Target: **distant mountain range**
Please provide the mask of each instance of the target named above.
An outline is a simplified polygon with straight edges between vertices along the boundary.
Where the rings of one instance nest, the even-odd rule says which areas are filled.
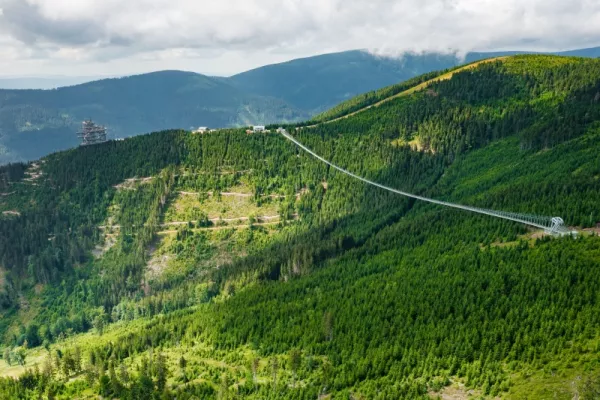
[[[51,90],[0,90],[0,164],[14,161],[35,159],[54,151],[76,146],[78,142],[76,133],[83,119],[90,118],[108,127],[110,138],[128,137],[147,132],[171,128],[189,129],[196,126],[224,127],[304,120],[358,94],[396,83],[427,72],[449,68],[462,63],[499,55],[509,55],[528,52],[469,53],[464,60],[452,54],[406,54],[397,58],[383,57],[359,50],[310,57],[262,67],[227,78],[207,76],[191,72],[164,71],[121,78],[107,79]],[[587,57],[600,57],[600,48],[589,48],[554,54]]]

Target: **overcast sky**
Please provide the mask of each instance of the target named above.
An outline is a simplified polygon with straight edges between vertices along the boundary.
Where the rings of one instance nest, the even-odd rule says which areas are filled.
[[[520,50],[560,50],[600,45],[600,0],[0,0],[0,75],[121,75],[165,69],[181,69],[216,75],[228,75],[262,65],[310,55],[360,48],[371,49],[383,54],[399,54],[404,51],[454,51],[515,49]]]

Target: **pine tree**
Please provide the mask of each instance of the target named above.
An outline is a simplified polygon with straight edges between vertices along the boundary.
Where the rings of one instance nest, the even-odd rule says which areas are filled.
[[[292,385],[294,388],[296,384],[297,372],[301,364],[302,358],[301,360],[302,355],[299,349],[293,349],[290,351],[289,358],[289,364],[293,374],[293,380]]]
[[[252,359],[252,363],[251,365],[253,381],[256,385],[257,381],[257,378],[258,370],[260,362],[260,358],[259,357],[255,357]]]
[[[11,366],[12,364],[11,351],[9,347],[5,347],[3,354],[3,358],[7,365]]]
[[[328,342],[333,340],[333,326],[334,322],[333,315],[331,312],[327,311],[324,315],[323,320],[323,330],[325,338]]]
[[[166,357],[161,353],[159,353],[156,359],[156,363],[155,367],[156,371],[156,382],[158,392],[163,392],[167,381],[168,369],[166,362]]]
[[[279,367],[279,363],[277,357],[273,357],[272,356],[271,361],[272,379],[273,389],[276,390],[277,386],[277,376]]]

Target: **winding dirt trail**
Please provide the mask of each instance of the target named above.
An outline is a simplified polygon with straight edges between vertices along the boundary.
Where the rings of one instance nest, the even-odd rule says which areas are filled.
[[[249,221],[251,217],[237,217],[235,218],[211,218],[207,220],[214,223],[219,222],[236,222]],[[269,221],[279,220],[281,215],[266,215],[264,216],[258,216],[254,218],[257,222],[254,224],[259,225],[262,223],[265,224]],[[190,221],[173,221],[165,223],[158,225],[161,227],[180,226],[189,224],[190,223],[197,223],[200,221],[194,220]],[[123,226],[119,225],[102,225],[97,228],[101,230],[112,229],[119,229]],[[293,214],[291,220],[297,219],[298,215],[299,214]],[[209,228],[201,228],[204,229],[211,229]]]
[[[239,225],[235,226],[217,226],[201,228],[196,228],[190,229],[193,231],[215,231],[235,228],[238,229],[245,229],[251,227],[248,225]],[[270,222],[256,223],[252,226],[264,226],[275,225],[279,223],[279,221],[272,221],[274,222]],[[155,234],[159,235],[174,234],[178,232],[177,230],[165,230],[163,231],[159,231]]]
[[[254,196],[252,193],[230,192],[221,192],[220,194],[221,196],[232,197],[250,198]],[[179,194],[184,195],[199,195],[205,193],[209,196],[214,196],[214,192],[211,191],[205,192],[196,192],[180,191]],[[261,197],[266,198],[266,197],[271,198],[284,198],[287,196],[283,195],[273,194],[267,195],[261,195]],[[296,195],[297,198],[300,195]]]

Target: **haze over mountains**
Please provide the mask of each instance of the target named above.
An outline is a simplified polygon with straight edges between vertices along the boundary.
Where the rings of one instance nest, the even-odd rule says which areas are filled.
[[[176,128],[188,129],[199,126],[228,127],[304,120],[358,94],[396,83],[427,72],[449,68],[462,63],[498,55],[514,54],[519,52],[469,53],[464,60],[453,54],[406,54],[398,58],[380,57],[364,51],[355,50],[294,60],[284,63],[265,66],[226,78],[179,71],[165,71],[114,79],[108,79],[52,90],[0,90],[0,164],[16,161],[31,160],[78,144],[76,133],[83,119],[90,118],[109,127],[109,138],[120,138],[163,129]],[[587,57],[600,57],[600,47],[570,51],[556,54]],[[15,85],[14,81],[3,85]],[[21,82],[23,86],[32,82]]]
[[[67,86],[77,85],[97,80],[109,78],[108,76],[38,76],[0,76],[0,89],[21,89],[25,90],[36,89],[54,89]]]

